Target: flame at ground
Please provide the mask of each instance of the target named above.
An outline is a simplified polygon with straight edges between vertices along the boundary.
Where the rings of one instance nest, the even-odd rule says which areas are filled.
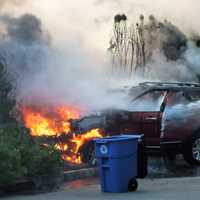
[[[67,135],[70,137],[65,141],[58,142],[53,146],[57,149],[62,152],[62,158],[67,161],[72,163],[81,164],[81,156],[79,150],[82,145],[91,140],[95,138],[101,138],[103,134],[100,129],[93,129],[85,133],[80,134],[72,133],[71,127],[70,120],[79,118],[79,110],[72,107],[66,106],[50,107],[44,106],[40,107],[36,106],[23,106],[21,110],[22,110],[22,116],[26,127],[30,130],[30,134],[35,137],[39,137],[44,136],[58,138],[63,135]]]
[[[75,163],[77,164],[81,164],[81,156],[79,152],[80,147],[86,143],[87,142],[95,138],[100,138],[104,137],[101,135],[103,135],[100,129],[92,129],[92,130],[87,132],[80,135],[73,134],[72,140],[71,138],[69,141],[69,142],[72,147],[71,149],[70,147],[70,156],[66,154],[63,154],[63,159],[69,162]],[[56,144],[55,147],[59,150],[63,151],[67,151],[69,147],[65,144],[61,143],[60,144]]]

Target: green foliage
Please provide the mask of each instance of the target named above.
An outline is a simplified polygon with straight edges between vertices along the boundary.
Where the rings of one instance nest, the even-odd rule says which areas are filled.
[[[0,186],[11,184],[21,179],[27,178],[31,179],[40,176],[52,176],[60,173],[63,167],[63,162],[58,151],[57,151],[51,147],[44,146],[32,140],[28,133],[26,129],[23,128],[16,124],[12,124],[0,129],[0,161],[1,159],[0,166]]]
[[[27,162],[28,176],[31,177],[35,176],[52,175],[52,176],[59,172],[63,165],[63,161],[61,161],[60,157],[60,153],[59,153],[54,149],[49,147],[45,147],[41,148],[41,146],[35,145],[29,152],[30,157],[31,155],[31,163],[30,160]]]
[[[11,116],[11,113],[15,107],[16,104],[14,96],[14,89],[12,84],[11,83],[11,78],[7,70],[7,64],[4,58],[0,57],[0,123],[6,123],[11,122],[15,119]]]
[[[19,149],[13,148],[12,150],[10,149],[11,145],[11,144],[1,142],[0,145],[0,160],[1,158],[0,167],[0,186],[2,186],[13,183],[16,180],[22,177],[23,177],[24,171],[24,169],[21,165],[21,157]]]

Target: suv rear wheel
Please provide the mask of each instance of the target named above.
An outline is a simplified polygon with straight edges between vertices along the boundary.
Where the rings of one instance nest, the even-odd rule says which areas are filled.
[[[185,160],[191,165],[200,165],[200,130],[192,136],[191,140],[189,140],[189,141],[185,143],[185,146],[183,154]]]

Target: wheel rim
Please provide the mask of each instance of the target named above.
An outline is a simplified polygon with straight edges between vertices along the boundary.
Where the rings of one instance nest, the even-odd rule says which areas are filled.
[[[192,149],[193,158],[198,161],[200,162],[200,138],[199,138],[195,140],[193,144]]]

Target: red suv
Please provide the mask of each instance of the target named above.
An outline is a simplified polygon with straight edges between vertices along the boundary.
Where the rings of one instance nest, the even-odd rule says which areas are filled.
[[[95,120],[93,116],[82,120],[79,125],[84,127],[84,120],[87,120],[93,119],[94,123],[94,127],[104,128],[106,134],[111,135],[122,133],[129,134],[140,133],[144,134],[147,149],[155,150],[171,157],[181,153],[189,164],[200,164],[200,84],[194,83],[164,82],[144,82],[130,89],[129,94],[129,98],[131,98],[131,102],[127,110],[116,110],[112,109],[105,112],[98,119],[97,115]],[[87,145],[81,149],[84,155],[83,158],[88,157],[84,160],[88,160],[90,145]]]

